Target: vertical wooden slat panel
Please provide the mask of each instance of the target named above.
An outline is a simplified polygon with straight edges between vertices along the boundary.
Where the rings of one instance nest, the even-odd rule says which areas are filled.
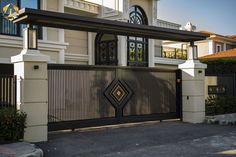
[[[0,76],[0,107],[3,108],[14,107],[16,110],[16,82],[15,84],[16,80],[16,77],[14,76],[8,76],[4,75],[6,76]]]
[[[141,70],[133,69],[124,69],[120,68],[116,74],[116,68],[104,69],[96,67],[91,67],[85,68],[82,66],[72,66],[72,69],[68,68],[62,69],[48,69],[49,97],[49,115],[53,117],[49,122],[56,122],[71,121],[84,120],[114,118],[115,116],[115,110],[114,108],[104,95],[104,92],[114,79],[120,79],[128,84],[135,94],[128,102],[124,109],[124,116],[131,116],[135,115],[141,116],[150,114],[162,114],[176,112],[176,73],[172,71],[165,72],[146,69],[148,70],[139,69]]]

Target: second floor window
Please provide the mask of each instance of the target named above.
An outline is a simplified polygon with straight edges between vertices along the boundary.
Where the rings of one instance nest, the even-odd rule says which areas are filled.
[[[127,41],[127,47],[128,55],[127,53],[128,62],[128,66],[148,66],[148,40],[147,38],[137,37],[128,36]],[[141,7],[137,6],[134,6],[130,8],[129,13],[129,23],[132,23],[138,25],[148,25],[148,22],[147,17],[144,11]]]
[[[8,4],[16,5],[20,8],[29,8],[40,9],[40,0],[1,0],[0,3],[0,34],[6,35],[17,36],[22,36],[22,30],[25,26],[26,25],[15,24],[11,21],[7,20],[4,16],[6,16],[10,13],[9,12],[8,10],[5,15],[3,12],[3,7],[7,5]],[[39,38],[43,37],[41,36],[42,32],[40,27],[39,30],[38,34]],[[12,9],[10,5],[9,10]]]

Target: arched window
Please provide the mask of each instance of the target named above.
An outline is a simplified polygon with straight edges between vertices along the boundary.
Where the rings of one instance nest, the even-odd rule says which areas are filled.
[[[95,49],[96,47],[95,54],[95,64],[98,65],[117,65],[118,61],[117,56],[117,36],[111,34],[107,34],[99,33],[96,37],[96,42]]]
[[[127,55],[128,61],[128,65],[131,66],[148,66],[148,40],[147,38],[137,37],[132,37],[128,36],[127,41],[128,54]],[[147,17],[144,11],[141,7],[137,6],[132,6],[129,11],[129,23],[137,24],[148,25],[148,22]]]

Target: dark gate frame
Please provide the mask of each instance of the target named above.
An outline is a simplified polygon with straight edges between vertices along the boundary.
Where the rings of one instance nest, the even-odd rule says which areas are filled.
[[[51,131],[62,130],[71,129],[73,130],[77,128],[92,127],[106,125],[122,124],[125,123],[138,122],[149,121],[160,120],[160,121],[168,119],[177,119],[182,118],[182,96],[181,71],[179,70],[166,70],[153,68],[137,67],[128,67],[106,66],[101,66],[79,65],[70,65],[52,64],[48,64],[48,70],[102,70],[111,70],[126,69],[134,71],[138,70],[143,71],[167,72],[174,72],[176,75],[176,112],[170,113],[160,113],[145,115],[141,115],[123,116],[123,110],[120,108],[115,108],[115,117],[103,118],[94,119],[78,120],[67,121],[53,122],[48,123],[48,130]]]
[[[209,36],[202,33],[185,31],[181,30],[177,30],[146,25],[137,25],[130,23],[109,20],[96,18],[92,17],[86,17],[75,15],[63,13],[41,10],[25,8],[16,13],[9,16],[14,17],[14,23],[20,23],[24,24],[42,26],[49,27],[66,29],[91,32],[111,34],[118,35],[139,37],[163,40],[168,40],[184,42],[190,42],[193,46],[195,41],[204,40]],[[49,124],[49,130],[56,130],[60,128],[64,129],[81,127],[102,125],[107,124],[114,124],[115,118],[112,118],[108,120],[103,119],[95,120],[80,121],[76,122],[72,121],[64,122],[65,125],[63,127],[60,123],[54,124]],[[178,77],[176,83],[178,83],[176,90],[180,95],[177,96],[176,104],[178,104],[178,114],[171,114],[167,116],[174,118],[181,117],[181,76],[180,72],[176,72]],[[150,115],[139,117],[138,116],[126,117],[121,121],[125,122],[131,122],[157,119],[157,118],[161,120],[165,118],[166,114],[164,115],[159,114],[158,116],[154,115]],[[51,68],[55,68],[55,66],[49,65],[49,69]],[[86,66],[82,68],[88,69],[90,68]],[[70,67],[64,66],[62,68],[68,68]],[[102,66],[99,68],[107,68]],[[150,68],[145,68],[146,71]]]

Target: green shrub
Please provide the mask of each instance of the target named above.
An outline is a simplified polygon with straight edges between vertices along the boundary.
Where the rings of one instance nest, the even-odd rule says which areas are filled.
[[[5,109],[0,109],[0,140],[18,140],[23,138],[24,134],[24,129],[26,126],[26,114],[24,113],[11,108],[7,108]]]
[[[209,96],[206,100],[206,115],[214,115],[223,114],[232,113],[236,113],[236,97],[234,96]]]

